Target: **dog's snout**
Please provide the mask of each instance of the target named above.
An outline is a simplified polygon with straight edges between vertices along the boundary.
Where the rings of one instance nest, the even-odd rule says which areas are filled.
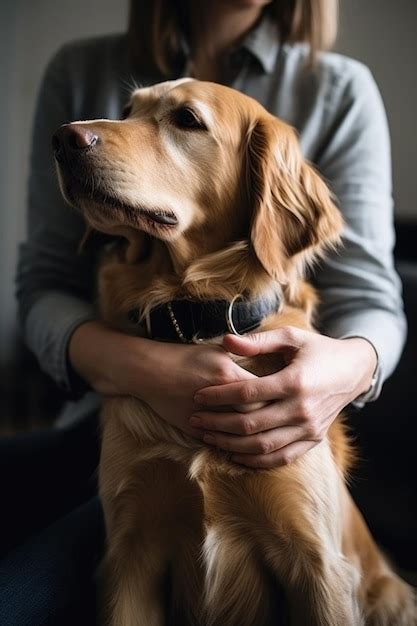
[[[55,156],[59,160],[67,152],[78,152],[95,146],[98,140],[98,136],[88,128],[82,125],[72,124],[65,124],[58,129],[52,138],[52,146]]]

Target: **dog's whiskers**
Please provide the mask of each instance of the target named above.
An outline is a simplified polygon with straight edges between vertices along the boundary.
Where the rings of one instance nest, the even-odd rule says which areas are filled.
[[[122,85],[124,90],[130,95],[132,92],[137,90],[143,87],[143,85],[142,84],[137,82],[135,78],[131,75],[130,74],[129,79],[121,79],[121,81],[120,81]]]

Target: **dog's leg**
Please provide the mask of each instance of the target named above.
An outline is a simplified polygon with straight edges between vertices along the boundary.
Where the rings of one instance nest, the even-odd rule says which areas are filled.
[[[265,534],[263,550],[266,561],[273,569],[277,578],[285,588],[290,604],[291,624],[299,626],[360,626],[364,621],[359,599],[360,573],[355,563],[347,559],[342,551],[344,479],[334,461],[328,441],[325,440],[291,465],[271,471],[264,480],[264,506],[269,524],[269,532]]]
[[[415,591],[393,571],[375,543],[363,518],[346,489],[345,500],[345,520],[343,544],[344,551],[348,558],[358,563],[361,571],[360,595],[366,618],[366,624],[370,626],[417,626],[417,608]]]
[[[168,557],[159,545],[151,543],[145,545],[145,549],[141,550],[133,538],[121,537],[116,542],[110,534],[109,539],[109,550],[102,564],[100,573],[102,581],[103,589],[100,600],[105,604],[101,608],[102,623],[111,626],[163,626],[165,622],[164,599],[164,583],[166,575]]]
[[[204,604],[204,625],[209,626],[267,626],[281,624],[280,613],[279,593],[274,587],[256,552],[240,533],[241,527],[239,523],[232,529],[225,519],[223,524],[209,524],[203,551],[206,569],[205,591],[203,600]]]
[[[312,549],[313,541],[306,549],[305,553],[299,554],[299,559],[295,558],[292,562],[292,571],[287,571],[281,579],[287,591],[290,605],[291,625],[296,626],[304,626],[308,624],[312,626],[360,626],[365,623],[358,599],[357,592],[359,581],[358,569],[336,552],[323,554],[323,550],[316,546]],[[282,552],[288,556],[288,545]]]
[[[116,414],[105,422],[100,463],[100,494],[105,517],[107,538],[107,552],[100,569],[101,596],[100,603],[102,622],[107,626],[161,626],[165,623],[164,612],[164,583],[167,576],[169,561],[169,554],[165,539],[162,534],[158,535],[158,524],[155,519],[153,526],[148,507],[149,493],[144,479],[149,479],[153,489],[157,489],[148,468],[140,466],[136,460],[138,452],[137,443],[119,423]],[[132,444],[137,446],[134,451]]]
[[[268,599],[268,588],[259,582],[259,570],[270,571],[274,577],[276,589],[282,586],[289,601],[290,623],[301,626],[359,626],[364,623],[358,601],[359,571],[342,553],[342,513],[341,490],[343,480],[335,464],[327,440],[289,466],[269,471],[233,473],[216,469],[215,462],[205,464],[206,468],[200,481],[204,497],[205,514],[209,529],[206,551],[208,578],[207,598],[213,624],[220,624],[230,610],[230,605],[246,607],[238,619],[230,622],[223,620],[223,624],[258,625],[247,608],[248,600],[261,603]]]
[[[180,601],[175,594],[183,590],[183,583],[177,578],[184,573],[179,564],[184,560],[184,544],[188,551],[187,569],[190,592],[194,592],[185,608],[180,606],[184,616],[197,610],[192,604],[198,600],[197,585],[198,549],[202,539],[202,502],[198,487],[187,479],[186,468],[179,463],[166,459],[140,460],[140,455],[144,450],[113,414],[104,422],[102,453],[100,464],[100,493],[105,515],[108,550],[102,566],[103,596],[105,623],[111,626],[161,626],[165,624],[169,605],[174,606],[178,614]],[[175,581],[174,592],[170,594],[167,586],[170,572]],[[183,625],[193,622],[186,617]],[[181,601],[189,599],[182,597]]]

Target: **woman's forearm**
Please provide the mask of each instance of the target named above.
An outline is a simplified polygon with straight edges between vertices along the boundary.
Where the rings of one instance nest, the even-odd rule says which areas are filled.
[[[189,420],[196,407],[194,397],[197,390],[208,385],[217,384],[225,384],[253,378],[252,374],[239,367],[221,347],[214,345],[178,345],[134,337],[115,331],[98,321],[89,321],[76,328],[70,340],[68,354],[70,362],[75,372],[100,394],[106,396],[122,395],[136,397],[144,401],[163,419],[192,436],[201,438],[201,431],[190,425]]]
[[[68,347],[68,357],[71,365],[75,372],[97,392],[102,395],[121,395],[132,394],[132,378],[134,381],[135,395],[141,397],[141,382],[144,378],[146,355],[149,350],[149,340],[130,336],[114,330],[99,321],[89,321],[79,326],[72,335]]]

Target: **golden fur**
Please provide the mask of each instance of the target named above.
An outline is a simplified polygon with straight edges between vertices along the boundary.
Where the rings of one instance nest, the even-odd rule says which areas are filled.
[[[392,570],[377,548],[344,483],[353,454],[340,418],[334,422],[324,440],[299,459],[274,470],[253,471],[236,465],[159,418],[146,404],[133,397],[104,398],[100,490],[106,520],[108,548],[102,569],[105,586],[105,621],[113,626],[160,626],[165,623],[211,626],[260,626],[275,623],[285,607],[288,624],[324,626],[410,626],[417,623],[413,592]],[[63,133],[93,133],[100,141],[72,156],[72,168],[60,167],[61,184],[68,200],[81,208],[90,227],[125,237],[127,246],[106,255],[99,272],[99,299],[104,321],[128,333],[137,332],[128,321],[128,311],[140,307],[145,318],[151,307],[178,297],[232,299],[237,293],[250,297],[280,293],[285,305],[262,323],[261,330],[283,328],[290,342],[298,328],[311,329],[316,299],[313,289],[303,281],[305,267],[338,242],[343,222],[323,181],[302,157],[294,131],[265,111],[258,103],[228,88],[208,83],[181,80],[134,92],[130,115],[125,121],[77,122],[64,128]],[[277,354],[237,360],[252,372],[262,376],[284,366]],[[151,214],[176,216],[176,226],[161,225]]]

